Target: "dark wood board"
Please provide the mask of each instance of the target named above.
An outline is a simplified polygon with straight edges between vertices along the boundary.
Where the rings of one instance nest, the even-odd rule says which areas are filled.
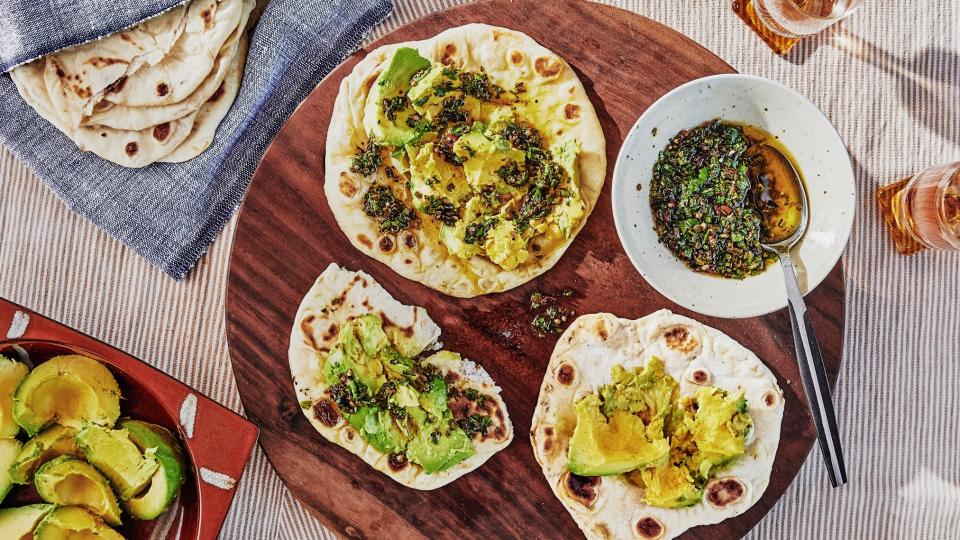
[[[579,314],[606,311],[634,319],[664,306],[720,329],[756,352],[776,373],[787,400],[781,442],[769,487],[760,501],[745,514],[714,526],[691,529],[687,538],[725,538],[743,535],[774,505],[799,470],[815,439],[793,354],[787,311],[747,320],[714,319],[686,311],[657,294],[632,267],[615,234],[610,201],[610,177],[623,138],[636,119],[658,97],[690,79],[735,71],[715,55],[673,30],[627,11],[586,2],[498,1],[473,4],[434,14],[396,31],[354,55],[322,81],[291,118],[266,153],[252,181],[235,233],[226,304],[227,332],[235,376],[248,417],[261,428],[260,442],[273,466],[292,492],[329,527],[346,537],[437,538],[578,538],[577,526],[551,491],[532,453],[528,433],[540,383],[555,340],[534,338],[527,328],[526,300],[534,290],[575,289],[572,304]],[[323,195],[324,149],[329,118],[340,81],[366,53],[382,44],[428,38],[445,29],[475,21],[521,30],[566,59],[581,78],[601,120],[608,146],[607,180],[596,209],[563,259],[544,276],[512,291],[468,300],[449,297],[405,279],[354,249],[336,224]],[[400,301],[425,307],[442,329],[444,346],[480,362],[502,387],[517,434],[513,443],[476,471],[443,488],[427,493],[405,488],[317,434],[299,410],[286,358],[290,330],[299,302],[318,274],[333,260],[345,268],[366,270]],[[839,263],[823,284],[806,298],[832,378],[836,375],[841,355],[844,314],[843,272]]]

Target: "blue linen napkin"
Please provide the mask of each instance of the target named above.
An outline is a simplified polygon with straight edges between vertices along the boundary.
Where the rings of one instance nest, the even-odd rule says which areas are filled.
[[[140,169],[123,168],[77,148],[73,142],[41,118],[21,98],[8,74],[0,75],[0,141],[20,158],[73,209],[177,280],[182,280],[204,253],[241,202],[250,178],[265,150],[286,119],[325,75],[358,47],[368,31],[392,13],[391,0],[270,0],[252,33],[242,86],[230,111],[222,122],[209,149],[198,157],[180,164],[156,163]],[[78,43],[131,25],[145,15],[157,14],[181,2],[173,0],[152,3],[150,7],[139,7],[134,0],[47,0],[0,0],[0,62],[4,69],[71,43]],[[55,13],[81,11],[89,15],[75,19]],[[49,28],[57,25],[58,31],[50,33]]]

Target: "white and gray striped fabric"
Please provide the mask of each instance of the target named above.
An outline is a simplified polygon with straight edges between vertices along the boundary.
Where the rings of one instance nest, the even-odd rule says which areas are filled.
[[[729,10],[729,0],[653,0],[621,4],[680,30],[724,58],[738,70],[780,80],[814,100],[837,125],[853,156],[859,191],[856,224],[846,255],[847,312],[844,365],[835,395],[851,481],[843,489],[831,490],[816,449],[784,498],[750,534],[755,538],[960,538],[960,285],[960,255],[928,252],[908,257],[897,256],[883,228],[875,202],[876,188],[928,165],[960,158],[960,0],[868,2],[837,31],[806,41],[787,60],[773,55]],[[113,344],[152,363],[237,411],[241,408],[231,372],[224,332],[224,287],[234,222],[230,222],[189,280],[179,284],[69,210],[9,153],[0,149],[0,294]],[[258,450],[246,472],[222,536],[228,539],[312,539],[332,537],[288,494]],[[394,15],[374,34],[374,38],[427,13],[457,2],[398,1]]]

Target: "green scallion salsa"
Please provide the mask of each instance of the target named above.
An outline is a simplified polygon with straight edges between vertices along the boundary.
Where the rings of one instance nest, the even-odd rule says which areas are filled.
[[[654,228],[660,241],[693,270],[728,278],[742,279],[762,272],[776,256],[761,249],[761,215],[752,202],[747,151],[752,142],[741,127],[715,120],[676,134],[660,154],[654,166],[650,192],[650,203],[654,218]]]

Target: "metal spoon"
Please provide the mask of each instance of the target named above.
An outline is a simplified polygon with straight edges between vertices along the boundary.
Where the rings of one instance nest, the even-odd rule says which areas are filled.
[[[802,381],[818,436],[819,444],[826,463],[831,484],[834,488],[846,483],[847,477],[832,399],[818,342],[804,302],[789,250],[804,236],[809,218],[809,202],[803,184],[789,159],[775,147],[764,142],[751,148],[750,154],[763,162],[762,187],[758,204],[770,212],[763,212],[762,248],[778,255],[784,274],[796,356]]]

